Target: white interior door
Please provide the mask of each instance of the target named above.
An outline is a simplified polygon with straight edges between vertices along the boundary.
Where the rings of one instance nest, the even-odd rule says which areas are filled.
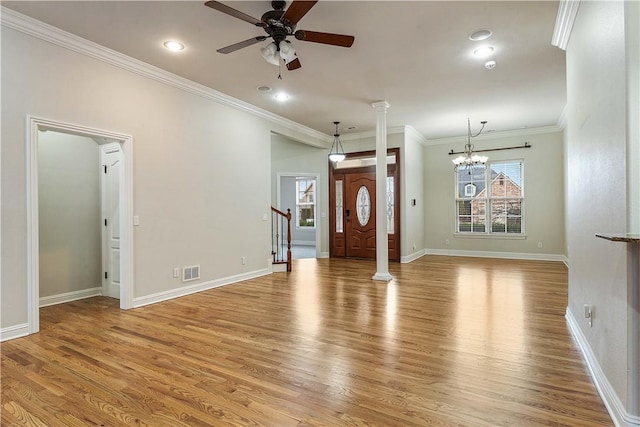
[[[119,201],[120,179],[122,163],[122,155],[119,144],[109,144],[101,147],[102,167],[102,202],[103,224],[103,264],[104,272],[102,286],[102,295],[120,299],[120,247],[121,243],[120,234],[120,210]]]

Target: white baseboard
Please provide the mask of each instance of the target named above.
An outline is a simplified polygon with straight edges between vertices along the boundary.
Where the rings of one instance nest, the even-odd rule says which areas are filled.
[[[400,259],[400,263],[409,263],[416,260],[420,258],[426,254],[426,251],[427,250],[423,249],[406,256],[401,256]]]
[[[316,246],[316,243],[314,239],[314,241],[296,240],[292,240],[291,243],[292,245],[303,246]]]
[[[281,272],[287,272],[287,264],[272,264],[272,272],[276,273]]]
[[[500,252],[480,251],[452,250],[434,249],[425,249],[425,253],[428,255],[445,255],[450,256],[473,257],[489,258],[510,259],[530,260],[551,261],[564,262],[565,255],[551,254],[523,253]]]
[[[319,258],[329,258],[329,252],[320,252],[318,256],[316,257]]]
[[[39,298],[39,307],[45,307],[69,302],[78,300],[102,295],[102,289],[103,288],[99,287],[92,288],[64,293],[50,296],[44,297]]]
[[[269,266],[268,268],[258,270],[251,272],[241,274],[218,279],[205,282],[193,284],[176,289],[136,298],[133,301],[133,307],[136,308],[172,299],[234,283],[266,275],[271,273]]]
[[[21,324],[12,326],[5,328],[0,329],[0,342],[18,338],[23,337],[29,335],[29,327],[28,323]]]
[[[575,339],[584,358],[592,378],[599,393],[615,425],[619,427],[640,427],[640,417],[632,415],[626,412],[623,404],[602,370],[585,336],[580,328],[576,319],[567,306],[565,318],[566,318],[570,331]]]
[[[563,255],[562,256],[562,261],[565,265],[568,269],[569,267],[569,261],[567,256]]]

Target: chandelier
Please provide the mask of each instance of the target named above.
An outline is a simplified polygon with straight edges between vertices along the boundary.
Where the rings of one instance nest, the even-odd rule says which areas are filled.
[[[480,130],[475,134],[471,133],[470,119],[468,117],[468,125],[467,142],[464,151],[462,155],[452,160],[454,164],[454,170],[456,173],[461,169],[466,170],[478,165],[483,165],[488,159],[488,157],[474,153],[474,147],[470,139],[479,136],[486,125],[487,121],[482,121]]]
[[[338,129],[338,124],[341,122],[334,122],[335,128],[334,139],[330,151],[329,155],[329,159],[333,162],[339,162],[343,161],[346,157],[345,153],[339,138]]]

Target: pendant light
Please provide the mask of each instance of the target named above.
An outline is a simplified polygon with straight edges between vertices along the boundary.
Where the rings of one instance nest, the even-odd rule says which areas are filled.
[[[338,129],[339,122],[335,121],[337,122],[333,122],[335,126],[335,130],[333,142],[330,150],[329,157],[330,160],[335,163],[342,161],[346,158],[341,142],[339,138]],[[335,146],[335,151],[334,149]]]

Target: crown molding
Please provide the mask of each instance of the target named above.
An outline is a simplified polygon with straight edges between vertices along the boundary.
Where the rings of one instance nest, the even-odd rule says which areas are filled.
[[[556,125],[548,126],[533,128],[521,129],[509,131],[485,133],[474,138],[474,141],[491,140],[502,138],[515,137],[521,137],[533,135],[561,132],[563,130]],[[459,136],[438,139],[428,140],[427,141],[426,145],[430,146],[465,142],[467,142],[467,135],[463,136]]]
[[[365,131],[341,135],[340,134],[340,138],[342,142],[350,140],[362,139],[376,137],[376,130],[369,130]],[[395,126],[387,128],[387,135],[404,133],[407,127],[408,126]]]
[[[328,135],[225,94],[162,69],[118,52],[12,10],[0,5],[1,25],[34,37],[139,75],[179,89],[266,120],[281,126],[289,130],[311,138],[326,141],[331,137]]]
[[[428,141],[426,137],[423,135],[416,129],[412,126],[409,125],[405,126],[405,133],[411,136],[415,139],[422,145],[427,145]]]
[[[560,0],[552,41],[552,45],[559,47],[561,49],[566,51],[571,34],[572,28],[575,21],[579,6],[581,0]]]

